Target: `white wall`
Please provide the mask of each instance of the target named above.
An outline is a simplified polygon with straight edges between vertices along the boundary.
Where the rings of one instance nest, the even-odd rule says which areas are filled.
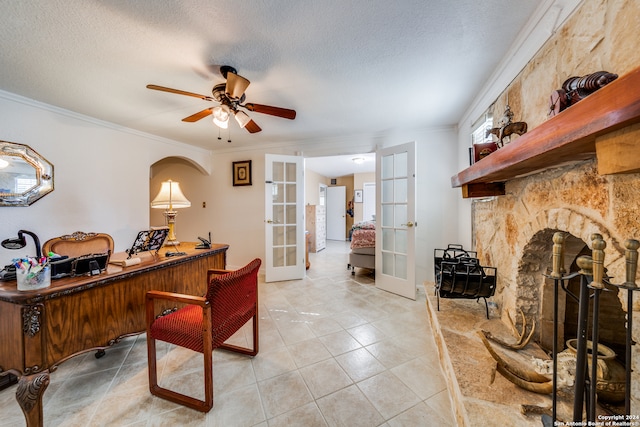
[[[0,91],[0,139],[28,145],[54,165],[54,191],[28,207],[0,207],[0,240],[17,236],[18,229],[26,229],[37,234],[42,243],[51,238],[77,231],[107,233],[113,236],[117,252],[123,250],[131,244],[138,231],[149,227],[149,166],[160,158],[168,156],[188,157],[200,163],[205,169],[209,168],[210,153],[183,144],[146,135],[75,114]],[[13,258],[36,253],[29,238],[29,246],[21,250],[8,250],[0,247],[0,265],[6,265]]]
[[[150,221],[150,179],[150,166],[166,157],[180,157],[199,164],[202,170],[187,178],[183,189],[193,207],[179,211],[177,231],[180,240],[191,241],[210,230],[214,241],[228,243],[230,247],[227,260],[230,267],[240,266],[254,257],[264,257],[264,157],[265,153],[299,155],[306,149],[318,155],[351,154],[417,140],[417,204],[418,208],[417,271],[418,283],[433,276],[433,249],[458,240],[455,211],[460,191],[451,189],[449,180],[456,170],[456,134],[454,128],[424,129],[360,139],[356,144],[340,140],[304,143],[297,146],[274,146],[248,150],[234,147],[213,153],[183,144],[122,128],[19,97],[0,91],[0,135],[3,140],[30,145],[54,165],[55,190],[29,207],[0,207],[0,239],[15,237],[19,228],[35,232],[43,242],[53,237],[78,231],[107,233],[114,236],[116,251],[122,251],[130,245],[138,231],[158,223],[158,217]],[[232,187],[231,162],[240,160],[252,160],[253,186]],[[7,264],[12,258],[35,252],[31,245],[20,252],[0,248],[0,264]],[[173,171],[163,171],[154,178],[165,179],[162,175]],[[202,187],[195,190],[187,182]],[[203,201],[207,201],[207,209],[201,207]]]

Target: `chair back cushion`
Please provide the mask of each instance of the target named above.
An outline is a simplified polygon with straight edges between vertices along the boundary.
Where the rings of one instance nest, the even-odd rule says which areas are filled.
[[[243,268],[221,275],[212,277],[208,285],[207,299],[211,305],[213,348],[217,347],[223,343],[229,338],[243,325],[257,313],[257,292],[258,272],[262,261],[256,258]]]
[[[229,338],[257,313],[257,276],[261,263],[261,259],[256,259],[241,269],[217,276],[212,276],[208,286],[207,298],[210,304],[212,320],[212,348],[217,348]],[[151,324],[149,332],[153,338],[203,353],[203,309],[196,305],[188,305],[174,312],[158,318]]]

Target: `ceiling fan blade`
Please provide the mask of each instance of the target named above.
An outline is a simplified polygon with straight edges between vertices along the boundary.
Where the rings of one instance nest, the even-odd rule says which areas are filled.
[[[256,133],[261,131],[262,129],[252,120],[251,120],[245,125],[245,129],[249,132],[252,133]]]
[[[212,114],[212,108],[208,108],[208,109],[203,110],[192,115],[184,118],[183,117],[182,121],[187,122],[195,122]]]
[[[249,85],[250,81],[243,77],[231,72],[226,74],[227,78],[225,92],[228,97],[235,99],[240,99]]]
[[[149,89],[157,90],[171,93],[189,96],[198,98],[204,100],[211,101],[215,100],[212,97],[208,96],[180,90],[161,86],[150,84],[146,86]]]
[[[260,104],[249,103],[242,105],[247,109],[254,112],[266,114],[293,120],[296,116],[296,111],[294,110],[264,105]]]

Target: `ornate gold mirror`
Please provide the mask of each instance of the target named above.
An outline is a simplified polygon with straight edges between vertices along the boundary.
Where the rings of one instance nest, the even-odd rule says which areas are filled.
[[[54,190],[53,165],[29,146],[0,140],[0,206],[28,206]]]

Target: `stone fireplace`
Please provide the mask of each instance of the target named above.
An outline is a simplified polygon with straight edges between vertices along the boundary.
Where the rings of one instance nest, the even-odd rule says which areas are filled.
[[[553,316],[554,282],[540,273],[551,269],[551,245],[554,232],[561,231],[566,234],[564,246],[565,252],[564,264],[567,273],[577,272],[579,268],[576,263],[577,257],[592,254],[587,242],[565,230],[560,230],[549,227],[536,232],[523,250],[523,255],[517,268],[518,274],[515,305],[522,309],[526,316],[537,323],[537,332],[534,337],[544,350],[550,351],[553,346]],[[601,295],[599,315],[599,342],[613,349],[624,363],[625,329],[626,315],[617,294],[617,288],[607,284],[607,291]],[[558,348],[563,349],[567,340],[577,337],[578,304],[573,296],[579,296],[580,276],[570,279],[566,287],[568,291],[560,291],[558,295]],[[589,220],[574,212],[568,214],[576,217],[574,223],[582,227],[586,224],[590,229]],[[591,336],[592,314],[590,311],[588,335]]]
[[[625,279],[624,239],[640,237],[640,216],[637,210],[640,205],[640,179],[639,174],[599,175],[597,171],[597,159],[592,159],[552,169],[507,182],[504,196],[473,200],[473,214],[475,245],[480,259],[487,265],[497,266],[498,272],[498,288],[493,300],[497,303],[501,318],[506,322],[509,315],[515,320],[520,307],[529,321],[536,320],[537,330],[534,338],[544,349],[551,349],[553,340],[553,283],[543,275],[551,266],[552,235],[558,231],[566,232],[564,265],[567,271],[578,271],[574,261],[581,255],[591,255],[591,235],[600,233],[606,243],[604,266],[613,283],[622,283]],[[612,287],[602,296],[600,314],[600,342],[614,349],[622,362],[624,354],[627,294]],[[564,292],[559,291],[559,349],[565,348],[564,342],[576,335],[577,303]],[[632,396],[636,409],[639,388],[637,371],[638,350],[633,349],[634,372]],[[640,302],[636,301],[634,307],[634,337],[639,336],[638,329],[640,319],[637,312]],[[577,296],[579,282],[567,285]]]

